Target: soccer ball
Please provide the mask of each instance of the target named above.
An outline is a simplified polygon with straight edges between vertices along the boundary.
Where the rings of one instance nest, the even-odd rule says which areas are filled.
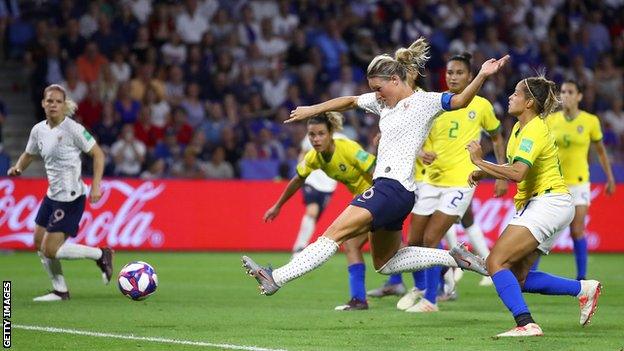
[[[156,273],[152,266],[145,262],[140,261],[136,261],[126,264],[121,270],[118,277],[118,285],[122,294],[133,300],[141,300],[145,299],[155,292],[158,285],[158,281]]]

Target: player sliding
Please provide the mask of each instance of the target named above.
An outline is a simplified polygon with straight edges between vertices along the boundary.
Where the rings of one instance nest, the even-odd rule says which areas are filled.
[[[259,283],[262,294],[272,295],[286,283],[318,267],[325,262],[338,250],[338,246],[348,239],[372,232],[370,240],[373,263],[378,273],[387,274],[416,271],[438,265],[465,268],[485,274],[482,260],[462,247],[456,247],[451,252],[434,248],[412,247],[400,248],[402,223],[415,204],[414,161],[426,138],[435,117],[445,110],[454,110],[468,105],[488,76],[497,72],[508,60],[508,55],[499,60],[491,59],[485,62],[477,76],[461,94],[414,91],[406,81],[408,70],[415,65],[422,70],[428,58],[428,43],[421,37],[408,48],[400,48],[395,54],[396,59],[388,55],[380,55],[374,58],[367,68],[367,78],[370,87],[374,92],[361,95],[340,97],[312,106],[301,106],[292,111],[288,122],[300,121],[325,112],[346,110],[358,107],[381,116],[379,126],[381,134],[378,150],[377,163],[373,177],[373,186],[354,199],[317,240],[306,248],[286,265],[274,270],[262,267],[246,256],[242,256],[243,266]]]
[[[475,141],[470,142],[467,147],[472,162],[481,169],[470,173],[469,182],[473,186],[486,177],[518,182],[517,191],[514,199],[517,212],[499,238],[487,259],[487,267],[500,298],[513,315],[517,326],[509,331],[497,335],[501,337],[534,336],[543,335],[542,328],[533,320],[521,292],[575,296],[579,299],[581,312],[580,324],[586,326],[594,314],[601,288],[600,282],[593,280],[572,280],[536,271],[530,271],[530,267],[540,254],[548,254],[559,232],[571,223],[574,213],[572,198],[560,172],[555,140],[543,118],[556,108],[555,83],[542,77],[532,77],[520,81],[509,99],[508,113],[518,118],[511,132],[507,147],[508,165],[498,165],[483,160],[480,144]]]
[[[33,301],[51,301],[68,300],[70,297],[59,259],[94,259],[102,271],[103,279],[107,285],[110,281],[113,268],[112,264],[113,252],[108,248],[98,248],[66,242],[67,238],[76,236],[85,206],[86,185],[81,181],[81,151],[89,154],[93,159],[94,175],[89,197],[92,204],[101,198],[100,185],[103,173],[104,155],[94,139],[83,126],[69,118],[77,108],[74,102],[69,99],[63,87],[54,84],[45,88],[42,103],[47,119],[40,122],[32,128],[25,152],[21,154],[16,164],[8,170],[8,176],[19,176],[29,165],[37,153],[43,157],[49,186],[35,219],[34,242],[43,265],[52,281],[53,291],[37,298]]]

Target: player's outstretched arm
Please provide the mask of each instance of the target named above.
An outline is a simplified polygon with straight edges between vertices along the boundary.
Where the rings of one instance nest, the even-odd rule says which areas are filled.
[[[29,166],[33,159],[33,155],[26,153],[28,152],[23,152],[20,156],[18,160],[15,165],[10,168],[7,173],[8,176],[20,176],[25,169]]]
[[[305,179],[295,174],[278,200],[271,208],[267,210],[263,217],[264,222],[270,222],[278,216],[282,206],[294,195],[297,190],[303,186]]]
[[[334,111],[343,111],[357,107],[357,102],[358,96],[344,96],[342,97],[335,98],[322,103],[310,106],[300,106],[291,111],[289,119],[283,123],[287,123],[304,120],[306,119],[325,112]]]
[[[509,55],[505,55],[505,56],[497,60],[493,58],[484,62],[478,74],[463,91],[459,94],[454,95],[451,99],[451,108],[453,110],[466,107],[472,100],[488,77],[496,73],[509,61],[510,57]]]

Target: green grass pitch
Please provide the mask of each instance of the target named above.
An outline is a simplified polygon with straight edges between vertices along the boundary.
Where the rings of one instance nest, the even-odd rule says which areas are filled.
[[[291,283],[272,297],[259,296],[255,281],[244,274],[238,253],[165,253],[121,252],[115,256],[116,271],[132,260],[143,260],[153,265],[158,273],[160,285],[155,295],[142,302],[134,302],[121,295],[115,282],[103,287],[97,266],[92,261],[63,261],[64,272],[73,300],[53,303],[33,303],[32,299],[51,287],[35,252],[0,255],[0,279],[12,281],[12,350],[218,350],[227,344],[236,349],[247,347],[294,350],[623,350],[624,343],[624,255],[590,255],[589,270],[591,276],[602,281],[604,288],[593,323],[585,328],[580,327],[577,300],[571,297],[547,296],[524,294],[534,317],[544,330],[545,337],[505,340],[491,337],[512,327],[513,320],[496,295],[494,288],[477,286],[478,276],[467,271],[459,285],[459,300],[440,304],[441,313],[411,314],[395,310],[397,298],[371,299],[369,311],[343,312],[333,311],[334,306],[348,301],[346,265],[344,255],[337,255],[319,269]],[[182,340],[203,343],[195,345],[168,344],[160,341],[133,340],[22,329],[18,326],[52,327],[91,332]],[[574,261],[572,255],[556,254],[543,258],[541,265],[542,270],[566,276],[574,275]],[[282,253],[252,253],[251,257],[262,263],[284,264],[290,256]],[[368,288],[377,287],[386,278],[373,271],[368,257],[369,268],[367,272]],[[411,283],[411,276],[404,274],[404,281]]]

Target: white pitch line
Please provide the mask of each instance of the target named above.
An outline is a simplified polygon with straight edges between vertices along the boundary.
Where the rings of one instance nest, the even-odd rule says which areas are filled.
[[[226,349],[254,351],[287,351],[282,349],[273,349],[250,346],[235,345],[229,344],[221,344],[186,340],[172,339],[153,337],[145,337],[130,335],[117,334],[86,331],[79,330],[50,327],[34,326],[14,324],[12,327],[18,329],[38,331],[53,333],[59,333],[89,336],[130,340],[145,341],[161,343],[196,346],[215,347]]]

